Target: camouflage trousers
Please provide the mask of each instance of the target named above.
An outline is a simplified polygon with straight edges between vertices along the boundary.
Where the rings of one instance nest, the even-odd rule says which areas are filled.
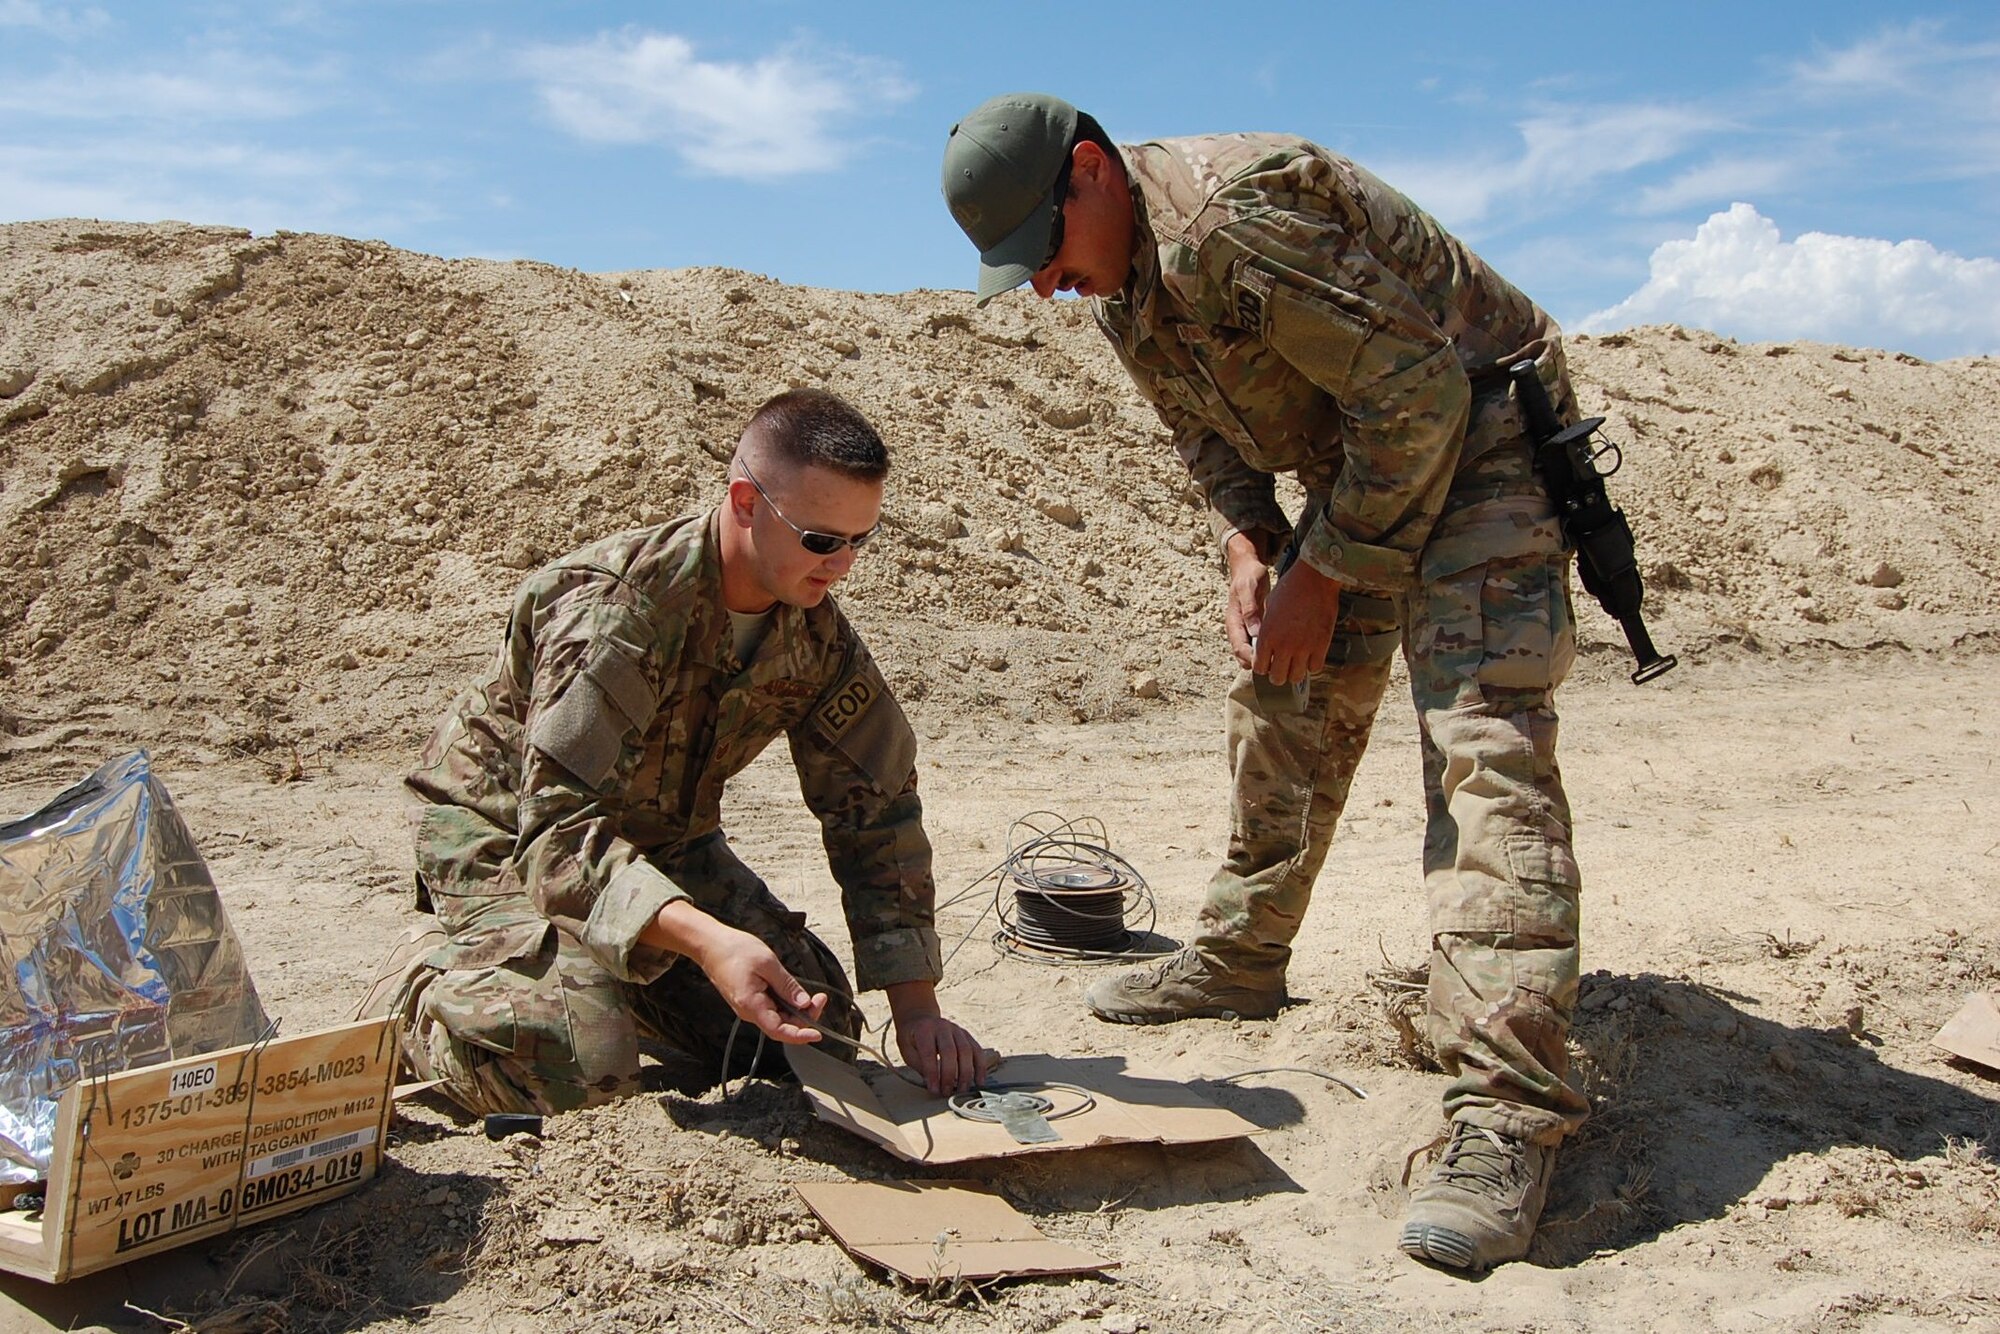
[[[1568,563],[1552,520],[1508,523],[1492,542],[1472,530],[1429,551],[1415,591],[1393,599],[1344,597],[1331,659],[1300,698],[1240,672],[1225,708],[1234,800],[1228,854],[1208,886],[1196,946],[1258,984],[1281,988],[1296,934],[1388,683],[1395,643],[1406,657],[1421,734],[1427,821],[1423,860],[1433,950],[1429,969],[1431,1034],[1453,1080],[1444,1101],[1447,1116],[1532,1140],[1550,1141],[1577,1128],[1588,1113],[1583,1097],[1566,1082],[1566,1037],[1578,990],[1579,875],[1572,851],[1569,809],[1556,762],[1557,717],[1552,696],[1575,655]]]
[[[524,894],[500,903],[494,891],[512,880],[505,876],[426,884],[440,924],[451,938],[408,977],[392,1006],[417,1075],[441,1080],[445,1091],[468,1111],[551,1113],[601,1104],[639,1090],[640,1040],[644,1034],[722,1074],[726,1052],[729,1076],[780,1074],[787,1066],[777,1044],[760,1044],[758,1030],[737,1018],[695,963],[682,957],[651,983],[641,985],[615,978],[572,936],[541,919]],[[846,974],[834,953],[716,835],[676,856],[673,877],[703,911],[764,941],[808,990],[828,993],[825,1027],[858,1039],[863,1024]],[[540,919],[545,929],[513,947],[511,957],[492,959],[494,939],[523,940],[503,924],[524,919]],[[852,1049],[834,1040],[820,1044],[830,1054],[851,1060]]]

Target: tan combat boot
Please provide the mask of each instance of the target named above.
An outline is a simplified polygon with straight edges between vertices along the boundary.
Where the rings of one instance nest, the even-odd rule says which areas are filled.
[[[1476,1272],[1526,1255],[1545,1201],[1555,1160],[1555,1145],[1539,1145],[1499,1132],[1462,1122],[1454,1122],[1446,1145],[1426,1184],[1412,1194],[1398,1247],[1408,1255],[1452,1268]]]
[[[1156,962],[1095,983],[1086,993],[1086,1004],[1097,1017],[1112,1022],[1136,1024],[1166,1023],[1191,1018],[1270,1018],[1278,1013],[1286,999],[1283,986],[1259,987],[1230,972],[1190,947]]]

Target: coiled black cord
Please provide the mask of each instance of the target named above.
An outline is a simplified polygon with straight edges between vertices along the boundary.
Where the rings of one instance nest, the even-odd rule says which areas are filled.
[[[1110,849],[1104,824],[1092,815],[1066,819],[1052,812],[1036,810],[1009,825],[1007,855],[938,908],[941,912],[967,899],[989,880],[995,881],[992,897],[946,958],[947,965],[991,913],[1001,925],[990,939],[999,954],[1042,964],[1138,962],[1173,952],[1173,945],[1152,934],[1158,910],[1152,891],[1136,868]]]

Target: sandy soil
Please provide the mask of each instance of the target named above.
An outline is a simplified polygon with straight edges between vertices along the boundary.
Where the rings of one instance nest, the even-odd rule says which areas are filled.
[[[1364,1085],[1368,1101],[1296,1073],[1205,1086],[1265,1131],[1221,1147],[1092,1151],[974,1166],[1046,1231],[1117,1258],[1105,1278],[903,1290],[857,1268],[810,1220],[792,1181],[910,1176],[910,1168],[809,1117],[795,1088],[756,1082],[726,1100],[685,1067],[659,1066],[647,1095],[496,1145],[438,1106],[410,1104],[381,1180],[349,1200],[60,1289],[0,1281],[0,1329],[1197,1329],[2000,1329],[2000,1081],[1946,1061],[1928,1039],[1968,993],[2000,982],[2000,804],[1993,777],[2000,363],[1925,363],[1867,350],[1741,344],[1659,328],[1579,343],[1580,396],[1628,445],[1616,492],[1641,533],[1660,639],[1685,665],[1652,687],[1627,686],[1616,628],[1586,608],[1584,661],[1565,697],[1564,759],[1586,875],[1586,978],[1576,1063],[1597,1115],[1567,1150],[1532,1262],[1466,1282],[1394,1254],[1404,1158],[1433,1137],[1443,1077],[1410,1064],[1368,983],[1371,970],[1421,957],[1419,761],[1407,702],[1387,705],[1302,939],[1292,1006],[1277,1021],[1132,1030],[1096,1024],[1076,1000],[1093,973],[996,957],[981,892],[947,912],[952,1010],[1003,1050],[1124,1054],[1192,1081],[1271,1064],[1324,1068]],[[577,540],[709,498],[742,413],[785,383],[828,383],[874,413],[899,451],[891,531],[842,599],[875,642],[923,735],[927,810],[947,893],[997,861],[1013,819],[1038,808],[1095,815],[1159,894],[1162,931],[1184,936],[1223,837],[1218,575],[1172,460],[1077,310],[1010,303],[977,315],[959,293],[860,297],[714,271],[594,276],[523,264],[450,263],[335,238],[55,222],[0,229],[0,812],[25,812],[123,747],[148,745],[208,855],[269,1008],[293,1032],[342,1018],[406,914],[408,817],[396,784],[422,730],[489,649],[519,569]],[[837,900],[782,757],[766,756],[731,791],[730,825],[745,856],[838,942]]]

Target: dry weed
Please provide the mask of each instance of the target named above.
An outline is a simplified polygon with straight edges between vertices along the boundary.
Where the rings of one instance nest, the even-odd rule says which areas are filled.
[[[815,1285],[819,1319],[830,1325],[860,1327],[882,1327],[893,1323],[894,1306],[885,1290],[858,1272]]]
[[[1384,955],[1383,967],[1370,971],[1366,976],[1367,984],[1376,994],[1384,1016],[1396,1037],[1398,1060],[1411,1068],[1429,1072],[1442,1071],[1435,1046],[1428,1032],[1428,963],[1412,966],[1395,965]]]
[[[1947,1164],[1956,1169],[1978,1169],[1991,1166],[1991,1160],[1987,1157],[1986,1148],[1983,1142],[1954,1136],[1946,1136],[1943,1141],[1943,1156]]]
[[[301,1254],[285,1254],[280,1271],[286,1288],[275,1297],[237,1297],[234,1290],[248,1268],[265,1253],[282,1246],[295,1251],[296,1231],[281,1232],[259,1242],[244,1256],[221,1291],[197,1298],[194,1310],[183,1313],[158,1312],[127,1303],[130,1309],[159,1321],[175,1334],[297,1334],[301,1331],[328,1331],[349,1329],[377,1318],[409,1314],[386,1305],[371,1291],[373,1254],[367,1233],[328,1227],[323,1224]]]

